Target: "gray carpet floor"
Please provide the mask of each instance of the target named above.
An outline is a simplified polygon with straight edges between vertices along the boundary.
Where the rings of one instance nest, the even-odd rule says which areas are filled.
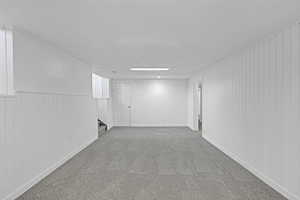
[[[21,196],[18,200],[281,200],[285,198],[269,187],[238,164],[208,143],[197,134],[186,128],[113,128],[105,135],[100,138],[65,164]]]

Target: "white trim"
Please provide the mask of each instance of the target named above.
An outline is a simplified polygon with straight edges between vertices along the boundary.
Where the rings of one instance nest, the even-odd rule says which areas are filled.
[[[185,124],[131,124],[131,127],[189,127]]]
[[[74,94],[70,93],[56,92],[49,92],[33,91],[29,91],[17,90],[16,92],[15,90],[15,95],[22,94],[30,94],[45,95],[50,95],[65,96],[87,96],[87,97],[91,95],[89,94]]]
[[[16,98],[16,97],[15,93],[14,95],[8,95],[0,94],[0,98]]]
[[[284,196],[290,200],[300,200],[300,197],[299,197],[291,192],[290,192],[284,187],[277,183],[273,180],[265,175],[261,172],[256,169],[246,162],[238,157],[237,155],[227,150],[220,145],[217,144],[208,138],[207,136],[203,135],[204,140],[205,139],[214,146],[221,151],[231,158],[237,162],[252,173],[268,185]]]
[[[87,147],[91,144],[96,140],[99,138],[96,136],[83,144],[77,149],[70,153],[53,165],[45,170],[41,173],[36,176],[23,185],[18,188],[14,191],[5,197],[4,198],[3,200],[13,200],[17,198],[43,179],[54,171],[65,163],[81,151]]]
[[[186,126],[193,131],[200,131],[194,127],[190,125]]]

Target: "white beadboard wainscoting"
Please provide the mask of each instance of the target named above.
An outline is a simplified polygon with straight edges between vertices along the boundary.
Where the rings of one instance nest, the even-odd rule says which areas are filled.
[[[21,93],[13,97],[0,97],[0,155],[1,160],[0,171],[0,199],[13,199],[28,189],[53,170],[60,166],[63,162],[77,153],[97,138],[96,119],[95,107],[92,99],[88,96],[49,94]],[[94,117],[91,113],[95,113]]]
[[[190,80],[190,91],[200,82],[203,87],[203,135],[206,139],[247,168],[291,200],[300,200],[300,93],[300,25],[296,24],[284,30],[259,41],[245,49],[218,62],[202,73]],[[195,129],[195,115],[191,110],[195,109],[197,100],[190,94],[190,103],[194,104],[189,108],[189,125]]]

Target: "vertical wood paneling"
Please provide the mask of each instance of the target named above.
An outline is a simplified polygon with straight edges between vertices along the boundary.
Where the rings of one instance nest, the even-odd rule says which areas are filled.
[[[300,199],[300,121],[300,61],[300,25],[298,24],[260,41],[237,54],[223,60],[202,74],[203,94],[203,112],[204,127],[203,134],[210,141],[229,154],[241,161],[253,171],[257,172],[271,185],[291,199]]]

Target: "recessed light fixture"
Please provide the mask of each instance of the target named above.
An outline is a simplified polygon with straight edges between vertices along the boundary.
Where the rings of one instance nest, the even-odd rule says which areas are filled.
[[[130,68],[131,71],[167,71],[170,69],[168,68],[148,68],[144,67],[146,68]]]
[[[162,76],[157,76],[157,79],[160,79],[161,77]]]

